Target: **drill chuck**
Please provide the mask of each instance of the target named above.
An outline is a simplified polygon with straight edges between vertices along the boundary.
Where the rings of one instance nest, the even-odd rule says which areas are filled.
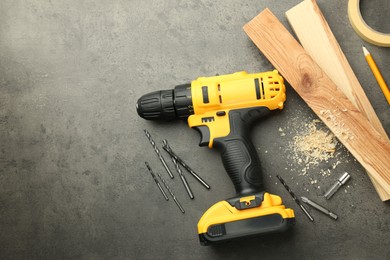
[[[156,120],[169,121],[174,119],[183,118],[185,119],[189,116],[194,113],[193,110],[191,94],[191,84],[184,84],[182,85],[177,85],[174,89],[157,91],[143,95],[137,102],[136,107],[139,116],[145,119],[150,120]]]

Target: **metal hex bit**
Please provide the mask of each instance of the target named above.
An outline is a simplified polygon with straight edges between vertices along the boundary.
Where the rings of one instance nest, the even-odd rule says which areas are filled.
[[[189,195],[190,199],[194,199],[194,196],[190,187],[185,177],[182,173],[180,166],[177,161],[174,157],[171,157],[172,161],[173,162],[181,180],[186,190],[188,195]],[[172,150],[169,145],[166,139],[163,140],[164,147],[165,147],[171,151],[173,151]]]
[[[337,191],[337,190],[349,180],[351,176],[346,172],[337,180],[337,181],[324,195],[326,199],[330,199]]]
[[[307,198],[302,196],[301,199],[304,203],[306,203],[314,208],[319,211],[330,217],[335,220],[339,219],[338,218],[338,216],[322,206],[314,202]]]
[[[292,197],[293,199],[298,205],[305,214],[310,220],[310,221],[314,221],[314,219],[306,208],[300,201],[296,196],[294,193],[281,177],[278,174],[277,177],[285,188],[289,193]]]
[[[152,138],[149,132],[145,129],[144,130],[145,134],[150,142],[159,158],[159,159],[163,165],[171,179],[175,178],[174,177],[165,160],[162,156],[155,142]]]
[[[176,204],[179,208],[182,213],[184,214],[185,212],[183,208],[172,191],[166,182],[161,175],[157,172],[157,176],[158,175],[160,179],[163,183],[173,199]],[[153,172],[151,168],[148,163],[149,162],[145,162],[145,164],[150,172],[152,173]]]
[[[208,189],[210,189],[210,186],[198,175],[179,157],[171,150],[170,150],[165,146],[163,146],[163,148],[171,157],[175,158],[177,162],[181,164],[189,173],[199,181],[202,185]]]

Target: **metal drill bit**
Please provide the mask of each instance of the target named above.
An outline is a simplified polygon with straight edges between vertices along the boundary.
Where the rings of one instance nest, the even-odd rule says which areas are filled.
[[[152,170],[151,171],[150,167],[148,167],[149,171],[151,174],[153,178],[159,189],[163,195],[166,201],[170,200],[169,199],[162,187],[156,176]],[[146,165],[148,166],[147,162]]]
[[[185,177],[182,173],[180,166],[177,161],[174,157],[171,157],[173,164],[174,164],[176,169],[183,184],[186,190],[188,195],[189,195],[190,199],[194,199],[194,196],[190,187]],[[164,147],[165,147],[171,151],[173,151],[172,150],[168,143],[166,139],[163,140]]]
[[[159,158],[159,159],[163,165],[171,179],[175,178],[174,177],[165,160],[162,156],[156,144],[152,138],[149,132],[145,129],[144,130],[144,131],[147,137],[154,149]]]
[[[292,197],[294,201],[295,201],[305,214],[311,221],[315,221],[309,212],[300,201],[296,196],[294,193],[281,177],[278,174],[277,177],[285,188],[289,193]]]
[[[172,197],[176,204],[184,215],[185,212],[183,208],[172,191],[169,187],[167,183],[163,177],[157,172],[157,176],[158,175],[160,179],[163,183],[168,191]],[[153,172],[151,168],[148,163],[148,162],[145,161],[145,164],[150,172],[152,173]]]
[[[302,196],[301,199],[303,202],[309,205],[328,216],[335,220],[339,219],[338,218],[338,216],[322,206],[314,202],[307,198]]]
[[[208,189],[210,189],[210,186],[198,175],[179,157],[171,150],[170,150],[165,146],[163,146],[163,149],[172,157],[179,163],[194,177],[205,187]]]
[[[346,172],[345,172],[337,181],[324,195],[326,199],[330,199],[342,185],[343,185],[349,180],[351,176]]]

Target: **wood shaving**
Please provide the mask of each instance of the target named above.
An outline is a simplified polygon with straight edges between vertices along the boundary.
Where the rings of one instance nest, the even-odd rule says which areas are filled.
[[[310,165],[318,165],[321,161],[326,161],[330,158],[333,158],[336,150],[337,141],[334,135],[330,132],[324,131],[317,128],[317,124],[321,120],[314,120],[304,126],[307,128],[307,133],[300,135],[295,136],[292,143],[290,145],[294,153],[294,157],[298,159],[298,163],[304,163],[309,166]],[[304,174],[308,167],[303,170]]]
[[[291,117],[288,125],[279,128],[277,132],[285,143],[285,145],[280,146],[279,150],[285,154],[286,158],[286,165],[285,170],[291,172],[291,178],[297,176],[299,179],[299,185],[303,185],[303,189],[307,192],[309,187],[313,190],[319,191],[323,185],[323,180],[329,177],[334,173],[338,173],[340,167],[343,168],[345,163],[347,163],[353,159],[346,150],[340,143],[336,137],[326,126],[322,121],[317,118],[306,118],[302,119],[302,114],[295,117]],[[322,112],[329,115],[330,119],[336,114],[332,113]],[[344,113],[340,109],[339,113]]]

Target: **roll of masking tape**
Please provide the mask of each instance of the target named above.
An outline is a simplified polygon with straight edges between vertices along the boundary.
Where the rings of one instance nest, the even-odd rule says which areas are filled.
[[[386,47],[390,47],[390,34],[381,33],[376,31],[366,24],[361,15],[360,8],[359,4],[360,0],[349,0],[348,7],[348,13],[351,24],[354,29],[359,36],[368,42],[376,45]]]

